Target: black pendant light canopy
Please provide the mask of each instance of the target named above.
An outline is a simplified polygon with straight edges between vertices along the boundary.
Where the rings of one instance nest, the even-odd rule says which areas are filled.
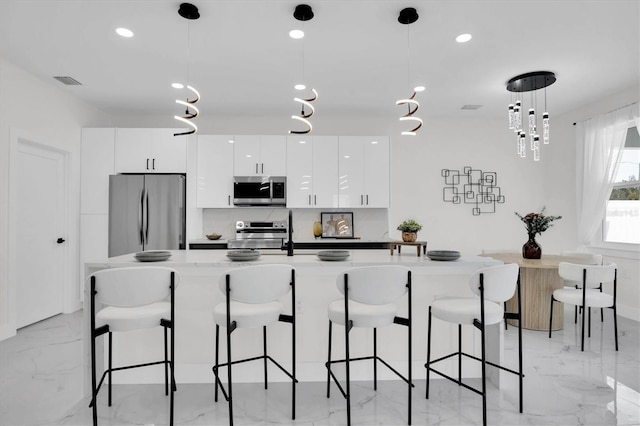
[[[557,81],[554,72],[544,71],[535,71],[516,76],[509,80],[507,84],[506,89],[511,92],[526,92],[541,89],[549,86]]]
[[[200,18],[200,15],[198,9],[195,5],[188,3],[181,3],[178,11],[179,15],[186,19],[195,20]]]
[[[417,21],[419,17],[419,16],[415,8],[406,8],[401,10],[399,15],[398,18],[398,22],[402,24],[411,24]]]
[[[314,16],[311,6],[304,4],[299,4],[301,5],[297,5],[295,9],[293,14],[294,18],[300,21],[307,21],[311,20]]]

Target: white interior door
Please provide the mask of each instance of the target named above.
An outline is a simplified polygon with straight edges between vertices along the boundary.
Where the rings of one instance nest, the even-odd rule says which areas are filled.
[[[65,159],[62,153],[29,143],[19,143],[16,159],[16,230],[16,326],[19,328],[63,312],[65,253],[65,212],[64,175]]]

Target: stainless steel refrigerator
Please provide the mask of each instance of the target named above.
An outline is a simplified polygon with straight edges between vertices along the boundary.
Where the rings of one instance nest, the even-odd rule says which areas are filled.
[[[185,176],[181,175],[163,174],[110,175],[109,186],[109,257],[147,250],[168,250],[185,248],[186,217],[185,208]]]

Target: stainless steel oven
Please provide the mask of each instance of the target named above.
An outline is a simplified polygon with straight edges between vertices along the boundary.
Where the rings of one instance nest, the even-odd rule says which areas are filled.
[[[234,179],[234,194],[233,201],[236,206],[286,206],[286,177],[282,176],[236,176]]]
[[[252,248],[265,249],[269,248],[276,249],[282,249],[288,237],[288,228],[287,221],[236,221],[236,238],[227,242],[229,248]]]

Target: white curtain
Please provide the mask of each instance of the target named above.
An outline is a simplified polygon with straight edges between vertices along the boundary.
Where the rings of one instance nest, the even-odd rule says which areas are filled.
[[[631,105],[577,124],[576,131],[577,174],[576,179],[578,245],[582,247],[587,246],[600,227],[606,212],[607,201],[610,196],[617,171],[624,147],[628,128],[640,122],[638,103]]]

